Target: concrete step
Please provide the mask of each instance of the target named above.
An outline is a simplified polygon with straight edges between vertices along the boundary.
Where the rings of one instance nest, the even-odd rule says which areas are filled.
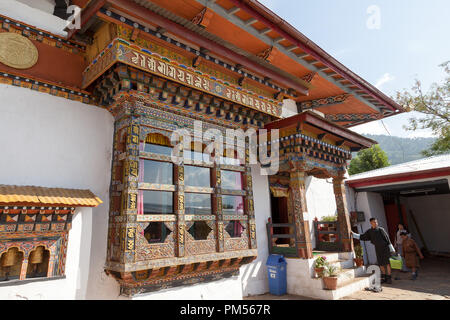
[[[341,270],[338,275],[338,286],[352,279],[354,279],[365,274],[364,269],[363,267],[358,268],[354,267],[353,268],[349,268],[341,269]]]
[[[353,268],[354,265],[353,260],[349,260],[339,259],[338,260],[330,261],[328,261],[328,264],[338,267],[340,269],[349,269]]]
[[[339,284],[339,282],[336,290],[330,290],[324,289],[321,295],[321,299],[333,300],[337,300],[354,293],[360,291],[364,290],[364,288],[369,287],[372,279],[375,276],[371,275],[367,275],[349,279]]]

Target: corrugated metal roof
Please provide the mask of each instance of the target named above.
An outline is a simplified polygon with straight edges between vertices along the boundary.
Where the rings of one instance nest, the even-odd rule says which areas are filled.
[[[89,190],[54,188],[50,188],[33,186],[0,185],[0,204],[6,204],[10,205],[15,204],[24,204],[40,206],[59,205],[78,207],[95,207],[102,203],[102,200],[96,196]]]
[[[412,161],[400,164],[374,170],[350,176],[346,181],[349,182],[357,180],[400,174],[409,173],[415,173],[423,171],[437,169],[446,168],[450,168],[450,154],[441,155]]]

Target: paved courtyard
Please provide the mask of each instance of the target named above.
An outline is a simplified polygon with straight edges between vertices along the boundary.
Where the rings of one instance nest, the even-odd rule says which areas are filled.
[[[393,283],[390,285],[383,285],[383,291],[379,293],[375,293],[367,291],[360,291],[344,298],[340,300],[450,300],[450,259],[446,258],[429,258],[421,261],[422,268],[419,271],[419,275],[418,279],[414,281],[410,280],[411,273],[402,273],[396,270],[393,273]],[[263,295],[255,296],[244,298],[248,300],[313,300],[310,298],[292,295],[278,296],[267,294]],[[396,276],[400,280],[395,280]]]

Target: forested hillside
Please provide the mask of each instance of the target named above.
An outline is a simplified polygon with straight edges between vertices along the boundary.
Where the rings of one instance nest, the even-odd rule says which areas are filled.
[[[366,137],[374,140],[379,142],[380,146],[387,154],[391,165],[397,164],[401,163],[420,159],[425,158],[420,152],[428,148],[433,142],[435,138],[409,138],[393,137],[386,135],[378,135],[362,134]]]

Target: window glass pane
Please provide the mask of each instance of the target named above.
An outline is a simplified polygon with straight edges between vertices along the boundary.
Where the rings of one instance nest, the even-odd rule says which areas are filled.
[[[144,236],[148,242],[148,243],[152,244],[153,243],[164,243],[165,239],[172,233],[165,225],[163,222],[151,222],[144,231]]]
[[[144,143],[142,149],[141,147],[141,151],[149,152],[159,154],[170,156],[172,155],[172,147],[159,145],[156,144]]]
[[[244,213],[244,204],[243,197],[241,196],[233,196],[223,195],[222,198],[222,202],[223,214],[236,215],[243,215]]]
[[[220,162],[221,164],[230,165],[240,166],[241,164],[239,159],[232,158],[226,157],[220,157]]]
[[[163,162],[148,160],[143,160],[143,174],[141,182],[163,184],[169,184],[169,185],[173,184],[173,167],[172,163],[167,162]]]
[[[139,191],[143,193],[143,198],[142,196],[144,214],[168,214],[173,213],[173,192],[151,191]]]
[[[194,161],[210,163],[210,158],[208,154],[205,154],[200,152],[185,150],[183,150],[183,155],[184,159]]]
[[[227,225],[225,229],[232,239],[233,238],[237,238],[241,237],[245,229],[239,221],[230,221]]]
[[[211,186],[210,179],[210,170],[209,168],[205,168],[192,166],[184,166],[184,170],[185,178],[184,176],[185,184],[186,186],[203,187],[209,187]]]
[[[206,240],[208,236],[213,229],[209,227],[207,223],[203,221],[196,221],[188,231],[193,237],[196,240]]]
[[[206,214],[208,215],[212,214],[211,201],[211,195],[209,194],[186,193],[185,193],[185,214]]]
[[[242,190],[242,174],[239,172],[221,170],[222,185],[220,186],[224,189],[241,190]]]

